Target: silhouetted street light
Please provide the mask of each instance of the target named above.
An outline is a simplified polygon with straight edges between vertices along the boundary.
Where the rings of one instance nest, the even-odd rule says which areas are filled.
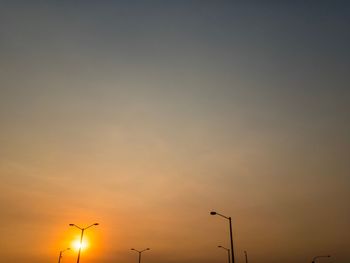
[[[69,226],[73,226],[81,230],[81,234],[80,243],[78,254],[77,263],[79,263],[80,259],[80,255],[81,251],[83,238],[84,232],[87,229],[93,226],[96,226],[100,224],[97,223],[95,223],[87,227],[83,228],[80,227],[74,224],[69,224]]]
[[[218,215],[224,218],[229,220],[230,235],[231,247],[231,253],[232,263],[235,263],[234,255],[233,246],[232,228],[232,226],[231,217],[227,217],[221,214],[214,211],[211,211],[210,214],[213,215]]]
[[[150,250],[150,248],[146,248],[146,249],[140,251],[133,248],[130,249],[139,253],[139,261],[137,262],[141,263],[141,253],[145,251]]]
[[[328,257],[328,258],[332,256],[328,255],[324,255],[326,256],[318,256],[314,257],[312,263],[316,263],[315,262],[317,258]]]
[[[221,248],[227,251],[228,255],[228,263],[230,263],[230,249],[227,248],[220,245],[219,244],[218,248]]]
[[[244,251],[245,257],[245,262],[248,263],[248,260],[247,251]]]
[[[67,248],[65,249],[61,251],[60,250],[59,256],[58,263],[60,263],[62,256],[63,252],[68,251],[66,250],[70,250],[70,248]]]

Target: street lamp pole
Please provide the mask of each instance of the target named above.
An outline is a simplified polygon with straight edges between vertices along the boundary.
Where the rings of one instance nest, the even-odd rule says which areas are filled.
[[[247,251],[244,251],[245,255],[245,262],[248,263],[248,260]]]
[[[80,227],[74,224],[69,224],[69,226],[73,226],[81,230],[81,234],[80,243],[78,254],[77,263],[81,262],[80,261],[80,257],[82,245],[83,238],[84,232],[85,230],[93,226],[96,226],[100,224],[97,223],[95,223],[87,227],[83,228]]]
[[[67,248],[65,249],[61,251],[60,250],[58,261],[58,263],[60,263],[62,256],[63,252],[68,251],[66,250],[70,250],[70,248]]]
[[[227,248],[220,245],[220,246],[217,247],[220,248],[221,248],[227,251],[228,255],[228,263],[230,263],[230,249]]]
[[[130,249],[139,253],[139,259],[138,263],[141,263],[141,253],[147,250],[150,250],[150,248],[146,248],[146,249],[140,251],[133,248]]]
[[[314,257],[312,263],[315,263],[317,258],[328,257],[328,258],[332,256],[329,255],[324,255],[326,256],[318,256]]]
[[[227,217],[221,214],[214,211],[211,211],[210,214],[213,215],[218,215],[224,218],[229,220],[230,235],[231,247],[231,253],[232,263],[235,263],[234,255],[233,244],[232,227],[232,222],[231,217]]]

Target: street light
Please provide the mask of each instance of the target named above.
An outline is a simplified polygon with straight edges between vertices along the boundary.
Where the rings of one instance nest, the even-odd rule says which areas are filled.
[[[220,245],[219,244],[218,248],[221,248],[227,251],[228,255],[228,263],[230,263],[230,249],[227,248]]]
[[[65,249],[61,251],[60,250],[59,256],[58,263],[60,263],[62,256],[63,252],[68,251],[66,250],[70,250],[70,248],[67,248]]]
[[[245,262],[248,263],[248,260],[247,251],[244,251],[245,257]]]
[[[82,244],[84,232],[85,230],[93,226],[96,226],[100,224],[97,223],[95,223],[87,227],[83,228],[80,227],[74,224],[69,224],[69,226],[73,226],[81,230],[81,234],[80,243],[79,250],[78,254],[77,263],[79,263],[80,259],[80,256]]]
[[[140,251],[133,248],[130,249],[139,253],[139,261],[137,262],[141,263],[141,253],[145,251],[150,250],[150,248],[146,248],[146,249]]]
[[[317,258],[328,257],[328,258],[332,256],[328,255],[324,255],[326,256],[318,256],[314,257],[312,263],[316,263],[315,262]]]
[[[235,263],[234,255],[233,246],[232,228],[232,226],[231,217],[227,217],[221,214],[214,211],[211,211],[210,214],[213,215],[218,215],[224,218],[229,220],[230,235],[231,247],[231,253],[232,263]]]

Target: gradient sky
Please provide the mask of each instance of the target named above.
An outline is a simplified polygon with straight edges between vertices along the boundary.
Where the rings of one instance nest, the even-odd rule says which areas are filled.
[[[82,253],[81,263],[136,263],[138,255],[129,248],[152,248],[143,255],[143,263],[226,263],[226,254],[218,245],[229,246],[228,224],[225,219],[208,215],[211,209],[233,217],[235,251],[238,262],[244,262],[244,250],[248,250],[249,262],[272,263],[310,262],[315,255],[331,254],[334,259],[323,259],[319,262],[348,263],[350,238],[350,87],[350,5],[348,1],[166,1],[0,1],[0,210],[0,262],[40,263],[57,261],[59,251],[69,246],[80,232],[67,225],[72,222],[82,226],[97,222],[101,225],[86,231],[91,247]],[[76,251],[65,252],[62,263],[76,262]]]

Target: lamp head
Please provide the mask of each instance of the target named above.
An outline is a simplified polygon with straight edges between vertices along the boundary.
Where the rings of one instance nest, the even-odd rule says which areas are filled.
[[[74,226],[74,224],[69,224],[69,226]]]
[[[131,250],[136,250],[133,248],[131,248]]]
[[[215,215],[218,214],[214,211],[211,211],[210,214],[211,215]]]
[[[221,248],[223,246],[220,245],[217,247]]]
[[[96,226],[100,224],[98,223],[93,224]]]
[[[148,250],[150,250],[150,248],[145,249]]]

